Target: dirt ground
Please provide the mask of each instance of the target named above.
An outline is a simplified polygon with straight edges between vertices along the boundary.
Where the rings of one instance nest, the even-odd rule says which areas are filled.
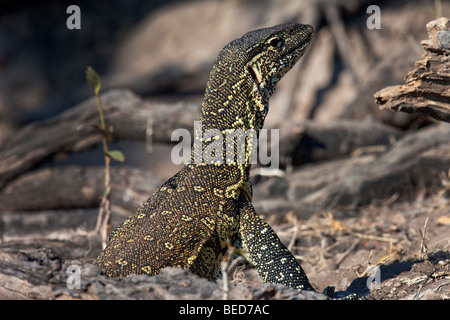
[[[281,237],[285,239],[297,253],[312,283],[320,290],[329,285],[335,285],[337,290],[347,290],[362,293],[367,299],[394,300],[449,299],[450,295],[450,209],[448,199],[437,196],[433,198],[419,200],[413,203],[387,204],[381,207],[362,207],[354,218],[336,218],[332,212],[319,212],[306,221],[296,221],[288,214],[276,228]],[[373,286],[370,291],[367,286],[368,279]]]
[[[281,217],[270,216],[266,217],[283,241],[300,261],[315,289],[320,292],[328,285],[336,286],[336,291],[346,290],[358,294],[361,298],[369,300],[448,300],[450,296],[450,202],[443,194],[411,203],[387,204],[381,207],[366,207],[352,213],[355,217],[339,218],[337,212],[318,212],[306,220],[296,219],[291,213]],[[75,231],[53,232],[46,237],[32,235],[8,241],[0,245],[0,298],[5,299],[195,299],[223,299],[223,280],[216,283],[201,279],[189,272],[168,270],[157,276],[134,276],[123,280],[111,279],[99,274],[99,270],[89,262],[100,252],[100,238],[88,230],[79,229]],[[235,268],[230,277],[230,290],[229,299],[317,299],[321,297],[292,292],[296,289],[265,287],[259,279],[255,269],[242,258],[237,258]],[[81,290],[69,290],[66,285],[69,276],[66,271],[68,266],[79,265],[83,273]]]

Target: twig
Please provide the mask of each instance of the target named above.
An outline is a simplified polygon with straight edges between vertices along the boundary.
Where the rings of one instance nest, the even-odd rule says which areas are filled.
[[[443,284],[442,284],[438,286],[435,290],[435,292],[438,292],[441,288],[445,286],[449,286],[450,284],[450,282],[448,282]]]
[[[354,84],[359,84],[358,68],[356,60],[352,59],[352,52],[351,47],[344,24],[339,14],[339,11],[336,4],[330,4],[328,5],[324,5],[323,8],[325,16],[330,26],[330,30],[334,37],[337,49],[345,65],[348,69]]]
[[[354,241],[350,247],[343,253],[340,258],[335,261],[336,266],[339,266],[342,262],[351,252],[356,247],[359,242],[360,241]]]
[[[297,239],[298,229],[297,220],[295,216],[294,217],[294,222],[293,220],[294,227],[294,231],[291,238],[290,242],[288,246],[288,250],[291,251],[295,243],[296,237]]]
[[[223,288],[222,286],[223,296],[223,300],[228,300],[229,287],[228,286],[228,273],[225,271],[227,271],[228,261],[224,259],[221,263],[222,276]]]
[[[223,300],[228,300],[229,286],[229,282],[228,273],[230,269],[231,263],[230,265],[230,261],[236,249],[235,247],[231,245],[229,239],[227,241],[227,251],[225,255],[224,255],[220,264],[222,275],[222,281]]]
[[[378,266],[380,264],[371,265],[370,262],[369,262],[373,254],[373,249],[372,249],[369,254],[368,259],[367,257],[367,262],[366,269],[362,272],[364,273],[358,274],[360,273],[356,271],[356,273],[358,276],[359,277],[363,277],[367,275],[369,270],[373,268],[374,266]]]
[[[100,125],[98,128],[102,135],[102,141],[105,163],[105,183],[104,181],[105,190],[100,204],[98,217],[95,230],[97,234],[101,233],[102,243],[102,248],[106,248],[108,236],[111,231],[111,204],[110,200],[111,188],[111,173],[110,169],[111,157],[118,161],[123,161],[124,159],[123,155],[119,150],[111,151],[109,149],[109,145],[111,138],[111,134],[112,128],[107,128],[103,109],[103,105],[99,95],[101,84],[100,77],[96,71],[90,67],[87,67],[86,74],[87,82],[93,87],[97,106],[100,118]]]
[[[319,265],[319,269],[324,266],[327,266],[326,257],[325,258],[326,248],[326,238],[322,238],[321,241],[321,243],[319,251],[319,260],[317,264]]]
[[[102,134],[102,141],[105,163],[105,184],[104,182],[105,189],[100,206],[95,231],[97,234],[101,233],[102,241],[102,248],[106,248],[107,234],[107,230],[110,229],[110,224],[111,210],[109,198],[111,187],[110,169],[109,144],[109,131],[106,126],[102,103],[99,94],[101,84],[99,75],[89,66],[86,71],[88,83],[94,88],[95,98],[100,118],[100,127],[98,128]]]
[[[420,292],[422,288],[430,278],[432,278],[435,273],[441,268],[446,265],[450,263],[450,261],[447,261],[447,262],[435,268],[432,272],[428,274],[424,280],[423,280],[418,289],[413,299],[414,300],[416,300],[417,299]]]
[[[422,257],[425,258],[428,256],[428,248],[425,242],[426,242],[426,230],[428,222],[428,217],[427,217],[424,224],[423,231],[419,228],[419,232],[421,239],[420,250],[420,254],[422,254]]]
[[[229,263],[228,270],[229,273],[234,271],[236,269],[237,265],[241,263],[245,263],[247,261],[245,257],[243,256],[239,256],[234,259]],[[238,251],[237,249],[236,251]]]
[[[398,242],[398,239],[389,238],[385,238],[376,236],[363,234],[359,233],[353,233],[353,235],[357,236],[357,237],[366,239],[378,241],[382,241],[387,242],[394,243]]]
[[[368,153],[374,153],[378,152],[379,153],[384,152],[387,150],[387,146],[383,145],[374,145],[370,146],[363,146],[358,148],[351,152],[351,156],[353,157],[357,157],[363,154]]]
[[[337,241],[335,242],[331,245],[327,247],[324,249],[325,253],[329,252],[330,251],[336,247],[342,244],[344,242],[342,241]]]
[[[443,16],[443,13],[441,0],[436,0],[434,1],[435,5],[436,18],[439,18]]]

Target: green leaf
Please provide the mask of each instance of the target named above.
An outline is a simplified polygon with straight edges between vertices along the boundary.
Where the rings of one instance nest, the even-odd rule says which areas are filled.
[[[96,95],[99,93],[101,86],[101,82],[99,74],[90,66],[88,66],[86,70],[86,79],[88,84],[93,87],[94,91]]]
[[[119,150],[112,150],[107,152],[106,151],[106,155],[115,160],[119,162],[124,162],[125,158],[123,153]]]

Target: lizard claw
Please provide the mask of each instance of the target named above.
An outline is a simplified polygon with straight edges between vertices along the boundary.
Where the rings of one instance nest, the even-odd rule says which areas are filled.
[[[341,291],[335,292],[335,287],[333,286],[327,286],[323,291],[322,293],[335,300],[359,300],[360,298],[358,295],[349,291]]]

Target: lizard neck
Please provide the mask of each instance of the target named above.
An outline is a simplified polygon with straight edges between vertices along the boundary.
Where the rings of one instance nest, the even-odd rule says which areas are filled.
[[[237,169],[237,165],[243,166],[247,172],[256,159],[258,131],[263,127],[264,120],[268,110],[269,93],[262,93],[260,87],[255,84],[246,68],[233,65],[230,69],[234,71],[230,73],[228,77],[223,77],[224,72],[212,72],[202,105],[200,123],[195,129],[195,140],[192,155],[193,164],[211,164],[220,165],[225,164],[231,166],[230,170]]]
[[[208,166],[220,176],[223,181],[224,190],[226,198],[237,198],[242,192],[251,202],[252,192],[249,176],[251,164],[256,160],[257,140],[268,107],[267,103],[268,99],[263,100],[258,88],[244,69],[234,66],[234,71],[227,78],[222,78],[223,72],[213,72],[207,84],[207,88],[203,102],[200,125],[195,128],[195,138],[192,153],[191,163],[202,166]]]

